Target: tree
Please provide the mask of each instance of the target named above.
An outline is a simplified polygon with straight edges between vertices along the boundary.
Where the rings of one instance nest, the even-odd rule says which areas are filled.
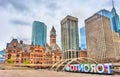
[[[8,59],[8,63],[11,64],[15,63],[14,62],[14,60],[15,59],[12,58]]]
[[[26,60],[22,63],[27,64],[31,64],[30,60]]]

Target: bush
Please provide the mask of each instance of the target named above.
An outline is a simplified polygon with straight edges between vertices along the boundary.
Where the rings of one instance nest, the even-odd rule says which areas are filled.
[[[27,64],[31,64],[30,60],[26,60],[22,63]]]
[[[14,64],[14,60],[15,59],[11,58],[9,59],[8,60],[9,65],[10,64]]]

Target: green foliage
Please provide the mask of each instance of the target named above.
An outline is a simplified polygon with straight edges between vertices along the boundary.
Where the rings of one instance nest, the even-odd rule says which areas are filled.
[[[14,64],[14,60],[15,59],[11,58],[9,59],[8,60],[9,65],[10,64]]]
[[[30,60],[26,60],[22,63],[27,64],[31,64]]]
[[[87,62],[82,62],[82,64],[87,64]]]

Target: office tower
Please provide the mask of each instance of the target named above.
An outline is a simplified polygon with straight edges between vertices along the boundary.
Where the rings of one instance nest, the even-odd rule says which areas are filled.
[[[116,13],[116,9],[114,8],[114,4],[113,2],[113,7],[111,11],[111,12],[113,15],[112,21],[113,23],[113,27],[116,33],[117,32],[118,32],[120,37],[120,23],[118,14]]]
[[[113,39],[112,36],[112,32],[110,24],[110,22],[109,18],[106,17],[99,14],[96,14],[92,16],[85,20],[86,37],[87,47],[87,54],[88,58],[91,58],[97,61],[98,62],[102,62],[100,63],[107,62],[112,62],[115,56]]]
[[[62,49],[64,54],[63,55],[64,60],[65,59],[74,58],[78,57],[79,50],[78,52],[79,48],[79,42],[78,27],[78,18],[71,16],[70,17],[69,15],[65,17],[61,22],[61,35]]]
[[[86,38],[85,27],[81,27],[83,28],[80,28],[80,46],[81,50],[86,50]]]
[[[47,36],[46,32],[47,34],[47,29],[46,25],[42,22],[36,21],[33,22],[32,33],[32,44],[36,46],[36,45],[45,46],[46,44],[46,34]]]
[[[5,50],[1,50],[0,53],[0,63],[4,63],[5,62],[5,58],[6,50],[4,49]]]
[[[113,22],[112,20],[113,18],[113,14],[109,11],[105,9],[103,9],[99,11],[96,13],[106,17],[110,19],[111,27],[111,28],[114,32]]]
[[[119,54],[120,56],[120,46],[119,48],[120,44],[120,24],[119,15],[118,15],[114,6],[114,1],[112,0],[112,3],[113,7],[111,11],[105,10],[106,9],[101,10],[98,12],[97,13],[110,19],[111,26],[112,32],[112,36],[114,44],[114,50],[115,48],[114,52],[116,56],[116,61],[120,59]]]
[[[105,10],[106,9],[101,10],[98,12],[97,13],[110,19],[111,26],[112,30],[118,33],[120,37],[120,24],[119,15],[118,15],[114,6],[114,2],[112,0],[112,3],[113,7],[111,11]]]

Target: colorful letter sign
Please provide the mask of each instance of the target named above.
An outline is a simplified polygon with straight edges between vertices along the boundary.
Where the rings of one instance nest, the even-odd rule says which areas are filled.
[[[112,74],[112,70],[113,64],[109,63],[110,64],[71,64],[66,66],[65,70],[67,71],[71,71],[82,72],[93,73],[106,74]]]

